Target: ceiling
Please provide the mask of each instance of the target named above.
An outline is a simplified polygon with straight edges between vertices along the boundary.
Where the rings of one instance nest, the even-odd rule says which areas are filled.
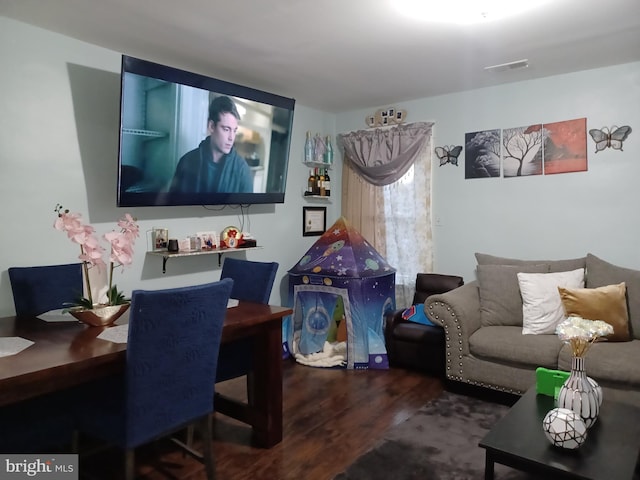
[[[31,24],[119,52],[293,98],[302,105],[328,112],[339,112],[374,107],[391,106],[398,102],[640,60],[640,0],[555,0],[518,18],[464,26],[437,24],[400,15],[393,6],[393,0],[269,0],[204,1],[200,0],[0,0],[0,15]],[[530,67],[499,72],[485,71],[483,67],[527,59]]]

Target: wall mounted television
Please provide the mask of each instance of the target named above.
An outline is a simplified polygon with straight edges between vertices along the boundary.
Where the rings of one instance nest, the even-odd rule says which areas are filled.
[[[284,199],[295,100],[206,76],[123,55],[121,77],[120,131],[117,196],[117,205],[121,207],[146,206],[254,204],[283,203]],[[209,107],[212,101],[224,95],[232,100],[240,117],[237,121],[235,139],[222,141],[230,142],[218,163],[214,162],[209,139],[217,134],[209,119]],[[180,161],[189,151],[191,160],[180,169],[188,174],[188,181],[176,182],[176,170]],[[229,180],[239,167],[242,173],[242,182]],[[231,129],[220,122],[220,128]]]

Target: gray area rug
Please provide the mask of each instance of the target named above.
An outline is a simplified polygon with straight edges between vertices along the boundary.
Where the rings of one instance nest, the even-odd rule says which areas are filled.
[[[471,397],[447,392],[417,411],[412,417],[389,431],[378,445],[355,461],[346,471],[337,475],[334,480],[466,480],[484,478],[485,450],[477,445],[494,423],[507,413],[509,407]],[[502,465],[495,464],[495,480],[529,480],[535,477]]]

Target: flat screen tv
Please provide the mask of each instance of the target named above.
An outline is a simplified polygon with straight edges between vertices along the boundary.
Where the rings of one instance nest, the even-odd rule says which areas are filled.
[[[284,203],[284,198],[295,100],[206,76],[123,55],[121,77],[120,131],[117,203],[120,207],[142,206],[207,205]]]

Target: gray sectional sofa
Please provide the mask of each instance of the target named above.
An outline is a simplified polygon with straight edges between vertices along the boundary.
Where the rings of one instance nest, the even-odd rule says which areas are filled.
[[[572,354],[569,346],[562,343],[554,333],[528,335],[522,334],[522,299],[520,295],[517,272],[562,272],[585,268],[585,287],[591,289],[624,282],[626,286],[626,297],[629,321],[630,340],[620,342],[604,341],[593,344],[585,357],[586,373],[604,387],[609,398],[640,406],[640,271],[619,267],[590,254],[585,257],[565,260],[522,260],[503,258],[485,254],[475,254],[478,262],[477,279],[449,292],[429,297],[425,304],[425,311],[432,321],[443,326],[445,331],[446,373],[447,379],[510,393],[520,394],[536,384],[535,369],[541,367],[570,371]]]

